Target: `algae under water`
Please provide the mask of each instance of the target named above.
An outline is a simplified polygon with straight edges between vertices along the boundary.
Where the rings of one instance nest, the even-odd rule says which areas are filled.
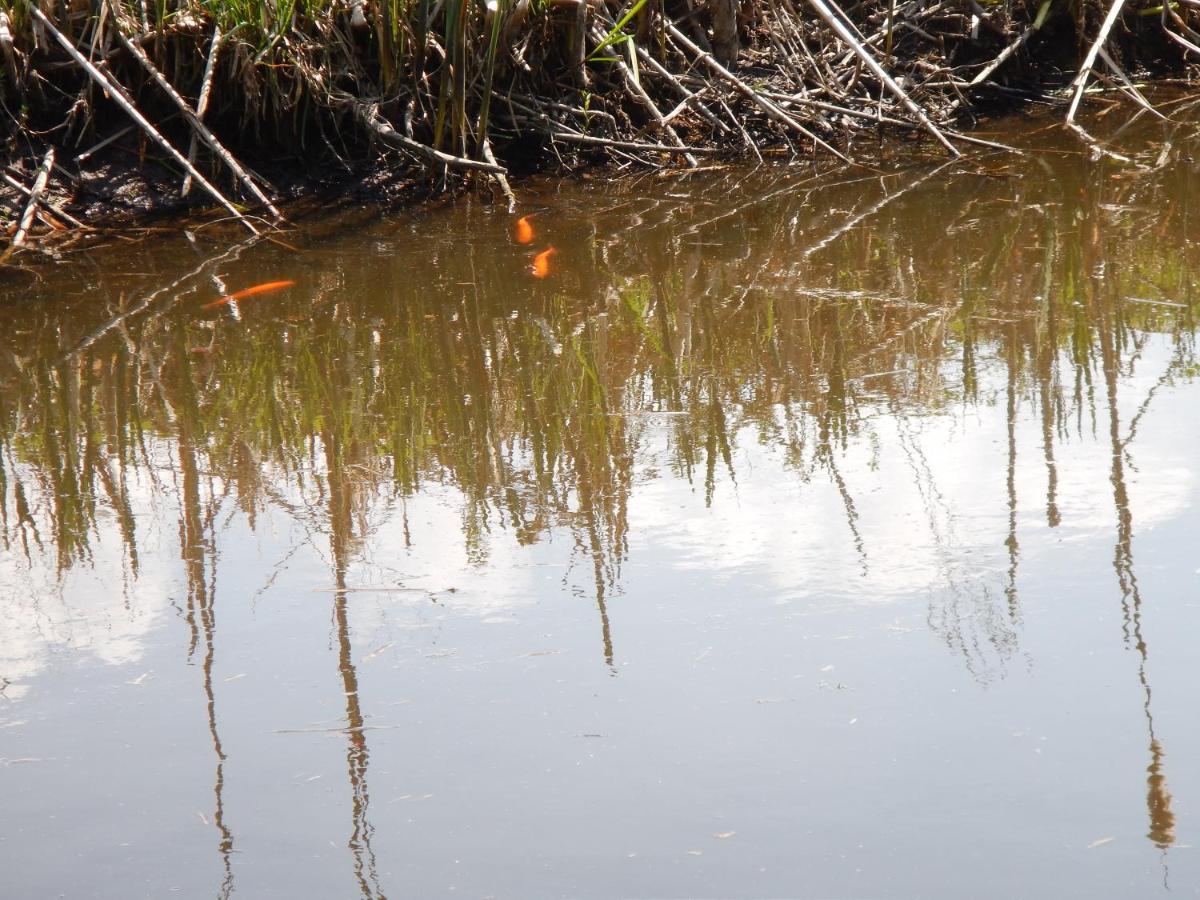
[[[1195,139],[1186,127],[1141,121],[1114,138],[1138,166],[1093,158],[1044,132],[1037,153],[883,171],[727,168],[678,177],[526,187],[529,235],[500,210],[471,203],[391,217],[343,217],[298,239],[301,253],[264,242],[211,254],[200,234],[94,252],[0,298],[0,775],[6,814],[0,837],[5,896],[554,897],[1142,896],[1199,889],[1200,721],[1196,715],[1200,492]],[[265,282],[296,284],[205,310],[204,305]]]

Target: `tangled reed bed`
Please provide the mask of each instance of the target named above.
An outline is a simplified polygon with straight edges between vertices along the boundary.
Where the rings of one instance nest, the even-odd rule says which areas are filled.
[[[1196,0],[1039,0],[864,0],[842,7],[834,0],[168,0],[152,4],[146,0],[0,0],[0,137],[4,142],[3,198],[11,220],[3,261],[39,232],[85,228],[70,204],[88,164],[121,147],[162,164],[183,198],[201,193],[252,233],[283,219],[275,203],[280,192],[255,169],[331,165],[350,172],[385,168],[409,178],[420,169],[437,188],[479,179],[515,204],[508,170],[608,158],[626,165],[695,167],[711,155],[815,154],[850,160],[858,137],[886,129],[925,133],[952,157],[967,143],[989,143],[953,129],[987,101],[1038,94],[1046,85],[1068,86],[1067,124],[1105,153],[1074,120],[1087,86],[1105,82],[1149,108],[1127,71],[1174,68],[1200,53]]]

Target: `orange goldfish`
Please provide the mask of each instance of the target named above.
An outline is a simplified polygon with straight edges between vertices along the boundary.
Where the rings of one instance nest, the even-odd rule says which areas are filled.
[[[544,278],[550,274],[550,259],[558,252],[556,248],[552,246],[547,249],[539,253],[535,256],[532,264],[530,270],[535,277],[540,278]]]
[[[255,285],[230,294],[202,306],[204,310],[212,309],[229,303],[238,300],[283,289],[295,285],[295,280],[279,280]]]
[[[515,240],[521,244],[527,244],[532,243],[535,238],[535,232],[528,215],[519,218],[515,224]]]

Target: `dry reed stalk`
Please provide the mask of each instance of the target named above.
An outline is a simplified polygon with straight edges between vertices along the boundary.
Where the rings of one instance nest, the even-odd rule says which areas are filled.
[[[29,6],[30,12],[42,27],[46,29],[93,81],[136,122],[149,137],[185,168],[202,187],[245,228],[255,235],[259,230],[171,144],[166,138],[162,136],[125,95],[117,82],[100,71],[78,51],[72,43],[49,19],[37,6]]]
[[[0,10],[0,54],[3,58],[6,74],[14,92],[19,99],[23,94],[22,82],[17,61],[17,56],[11,30],[9,17],[4,10]]]
[[[0,265],[4,264],[13,254],[24,245],[36,211],[40,198],[46,187],[53,167],[55,154],[52,147],[46,153],[39,168],[14,236],[9,246],[0,257]]]
[[[198,120],[203,121],[207,111],[218,56],[223,39],[223,35],[220,25],[216,24],[214,28],[210,48],[202,78],[201,89],[197,102],[195,113]],[[194,133],[190,139],[187,157],[190,162],[195,163],[199,137]],[[190,174],[184,178],[181,190],[181,195],[186,198],[191,191],[192,181]]]
[[[834,13],[835,8],[840,15],[845,16],[832,0],[807,0],[822,19],[837,35],[885,85],[917,119],[925,129],[955,157],[962,155],[928,117],[924,111],[882,67],[874,57],[852,33],[839,16]]]
[[[38,201],[39,206],[54,216],[77,228],[87,228],[83,223],[66,212],[59,206],[42,197]],[[12,188],[27,197],[32,197],[32,191],[6,173],[0,173],[0,177]]]
[[[203,123],[192,108],[178,93],[141,49],[124,35],[118,27],[116,33],[118,40],[139,63],[152,79],[168,96],[179,110],[193,130],[194,136],[198,135],[233,174],[239,183],[278,221],[283,221],[283,216],[240,164]]]
[[[364,101],[352,101],[354,113],[365,129],[387,144],[413,153],[429,164],[458,170],[479,171],[494,174],[507,175],[507,170],[500,165],[452,155],[416,141],[401,134],[379,116],[378,104]]]
[[[694,168],[698,166],[698,162],[692,153],[686,151],[686,145],[672,126],[664,120],[663,114],[629,67],[620,57],[616,55],[614,64],[622,76],[626,89],[632,98],[648,112],[652,120],[667,136],[672,144],[677,148],[684,149],[683,158],[688,166]],[[607,39],[600,27],[595,25],[592,30],[592,36],[598,47],[603,46]]]
[[[785,112],[726,68],[711,54],[705,51],[685,35],[673,23],[668,23],[667,30],[671,37],[711,69],[715,74],[764,111],[768,117],[801,135],[847,164],[851,164],[851,160]]]

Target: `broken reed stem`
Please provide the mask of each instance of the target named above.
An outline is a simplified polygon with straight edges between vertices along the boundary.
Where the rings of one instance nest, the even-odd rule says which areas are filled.
[[[88,228],[83,223],[63,210],[57,205],[48,201],[44,196],[38,199],[39,206],[47,210],[54,216],[66,222],[74,227],[83,229]],[[6,173],[0,173],[3,181],[15,190],[27,197],[31,197],[33,192]]]
[[[639,61],[654,72],[682,98],[681,107],[687,106],[700,115],[714,127],[723,133],[729,133],[730,128],[713,113],[700,101],[697,93],[691,91],[682,84],[680,80],[639,44],[636,49]]]
[[[151,124],[124,95],[119,85],[99,70],[87,60],[37,6],[29,5],[29,10],[36,20],[46,29],[93,81],[139,125],[143,131],[191,174],[197,183],[251,233],[258,234],[258,229],[216,188],[164,137]]]
[[[917,119],[927,131],[955,157],[962,155],[932,122],[921,108],[882,67],[849,29],[833,10],[838,9],[838,14],[845,15],[831,1],[827,4],[826,0],[807,0],[821,18],[883,83]]]
[[[409,138],[398,132],[378,115],[378,104],[364,101],[352,101],[355,115],[365,128],[385,143],[413,153],[429,164],[453,169],[507,175],[507,170],[498,164],[470,159],[449,154]]]
[[[976,87],[988,79],[1004,62],[1021,48],[1039,28],[1039,21],[1031,24],[1014,40],[1009,44],[982,70],[969,82],[968,87]]]
[[[506,199],[509,213],[514,212],[517,206],[517,199],[504,172],[491,173]],[[493,153],[489,138],[484,134],[480,142],[480,148],[485,161],[500,168]]]
[[[683,149],[685,144],[673,127],[665,120],[663,114],[624,61],[618,56],[614,56],[614,63],[622,77],[628,92],[650,115],[655,124],[665,133],[675,147]],[[598,46],[602,45],[607,38],[598,26],[593,26],[592,35]],[[698,162],[693,155],[685,150],[682,157],[688,166],[694,168],[698,166]]]
[[[3,58],[7,79],[12,89],[18,97],[23,96],[22,82],[16,59],[16,54],[8,15],[4,10],[0,10],[0,54]]]
[[[679,146],[656,143],[611,139],[577,133],[564,130],[550,129],[551,140],[590,146],[610,147],[618,149],[677,155],[719,155],[722,151],[718,148],[707,148],[691,146]]]
[[[1102,25],[1095,39],[1092,43],[1076,77],[1073,81],[1071,87],[1073,95],[1066,119],[1067,126],[1072,125],[1098,54],[1122,10],[1125,0],[1114,0]]]
[[[41,196],[47,185],[54,162],[55,150],[51,148],[46,152],[38,171],[14,236],[8,248],[0,257],[0,264],[7,262],[14,252],[21,248],[24,244]]]
[[[193,129],[193,137],[198,135],[233,174],[237,181],[278,221],[283,221],[283,216],[266,195],[255,183],[240,164],[199,118],[196,113],[152,63],[142,49],[128,39],[121,31],[118,23],[115,30],[118,40],[139,63],[152,79],[170,98]],[[187,164],[192,165],[190,158]]]
[[[207,111],[218,56],[223,39],[223,35],[220,25],[215,24],[209,54],[207,58],[203,75],[200,94],[197,103],[195,113],[198,120],[203,121]],[[194,134],[190,137],[187,159],[194,164],[198,147],[198,136]],[[189,173],[185,178],[181,188],[181,195],[187,198],[192,186],[192,179]]]
[[[672,23],[668,23],[667,28],[670,35],[687,50],[707,65],[715,74],[764,111],[769,117],[806,138],[844,162],[851,163],[850,159],[819,137],[758,92],[751,88],[726,68],[711,54],[705,51],[687,37]]]

